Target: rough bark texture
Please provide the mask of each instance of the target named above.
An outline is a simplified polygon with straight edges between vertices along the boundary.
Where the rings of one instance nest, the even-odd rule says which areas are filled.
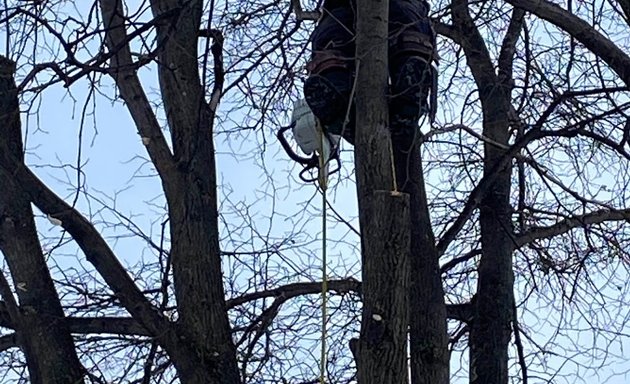
[[[353,347],[357,360],[359,384],[400,384],[408,382],[407,345],[409,264],[408,264],[410,219],[408,195],[393,191],[394,181],[391,143],[387,127],[388,119],[386,95],[387,87],[387,41],[388,1],[358,0],[357,5],[357,59],[356,134],[355,157],[360,218],[362,233],[362,253],[363,309],[360,340]]]
[[[173,154],[176,166],[176,176],[166,180],[166,196],[170,216],[171,254],[177,303],[180,317],[178,323],[189,341],[199,347],[201,356],[208,373],[191,375],[187,383],[216,383],[227,384],[240,382],[225,301],[218,236],[218,218],[216,174],[213,138],[213,112],[206,102],[200,78],[197,47],[203,1],[199,0],[182,3],[176,0],[153,0],[151,5],[155,17],[177,10],[177,14],[157,27],[158,45],[162,47],[158,55],[160,85],[173,145]]]
[[[394,183],[391,142],[388,127],[388,108],[386,96],[388,91],[387,52],[388,12],[388,1],[370,0],[358,0],[357,4],[356,27],[357,31],[356,46],[356,103],[355,158],[359,198],[360,215],[365,217],[372,204],[368,204],[375,190],[392,191]]]
[[[358,384],[408,384],[407,342],[409,270],[408,260],[409,238],[409,207],[408,195],[385,191],[375,191],[372,200],[378,209],[372,210],[373,214],[363,222],[363,246],[370,247],[363,251],[363,307],[361,333],[358,345],[358,379]]]
[[[497,171],[495,165],[500,163],[506,150],[485,141],[484,146],[484,179],[492,172],[498,172],[493,176],[494,181],[483,196],[479,205],[482,249],[482,253],[478,271],[478,284],[476,298],[473,305],[473,319],[471,325],[469,342],[470,352],[470,383],[475,384],[508,384],[508,347],[511,335],[511,325],[513,313],[513,271],[512,267],[513,233],[511,222],[510,192],[511,182],[511,162]],[[523,15],[522,10],[515,11],[502,46],[499,62],[499,72],[497,76],[484,42],[468,11],[468,0],[455,0],[452,7],[453,21],[461,36],[466,57],[479,91],[483,114],[483,135],[506,148],[509,142],[509,118],[513,51],[520,32]]]
[[[26,357],[31,383],[83,383],[84,370],[77,356],[70,332],[64,320],[64,313],[43,255],[37,234],[31,204],[27,196],[23,194],[15,178],[4,169],[0,167],[0,178],[3,182],[0,198],[0,249],[8,264],[19,302],[19,311],[13,311],[12,322],[17,325],[18,341]],[[14,80],[15,64],[0,55],[0,140],[4,149],[17,159],[23,160],[23,146],[21,132],[18,97]],[[5,291],[2,295],[13,295]],[[4,297],[10,303],[13,299]]]
[[[173,145],[173,155],[167,145],[159,125],[133,68],[125,27],[124,10],[119,0],[101,0],[104,21],[108,31],[108,48],[116,54],[111,59],[112,74],[143,139],[148,139],[147,150],[158,171],[164,188],[170,216],[171,254],[179,314],[177,326],[177,341],[170,339],[164,345],[178,369],[182,383],[239,383],[235,349],[231,336],[224,295],[219,251],[214,150],[212,128],[214,113],[205,101],[199,74],[197,45],[203,1],[197,0],[184,2],[169,0],[153,0],[151,5],[157,30],[158,44],[159,80]]]
[[[415,137],[397,137],[393,142],[397,179],[400,189],[410,196],[411,239],[410,244],[410,272],[411,276],[409,296],[410,300],[410,330],[411,384],[449,384],[449,355],[448,350],[447,315],[439,264],[439,258],[431,225],[424,182],[421,154]]]

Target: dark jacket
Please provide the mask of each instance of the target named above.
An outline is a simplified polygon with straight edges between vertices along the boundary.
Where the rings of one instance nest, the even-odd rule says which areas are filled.
[[[323,6],[323,8],[330,10],[337,8],[349,7],[351,4],[351,2],[354,3],[354,1],[348,0],[325,0]]]
[[[353,8],[355,4],[355,0],[325,0],[322,7],[328,10],[332,10],[336,8],[341,8],[353,6]],[[425,0],[390,0],[390,3],[403,3],[420,4],[425,7],[428,14],[429,8],[429,3]]]

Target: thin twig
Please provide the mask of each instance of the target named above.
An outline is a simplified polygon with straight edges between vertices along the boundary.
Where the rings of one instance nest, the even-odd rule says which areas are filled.
[[[522,384],[528,384],[527,365],[525,361],[524,350],[520,333],[520,328],[517,317],[517,309],[515,304],[513,307],[513,327],[515,338],[515,342],[517,349],[519,364],[521,368],[522,376]]]

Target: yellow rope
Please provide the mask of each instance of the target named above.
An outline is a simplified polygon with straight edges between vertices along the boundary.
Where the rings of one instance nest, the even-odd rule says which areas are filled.
[[[322,191],[322,293],[322,312],[321,335],[320,377],[320,384],[326,384],[326,365],[327,361],[326,344],[327,303],[327,292],[328,288],[327,275],[327,231],[326,227],[327,217],[327,197],[326,193],[327,189],[327,172],[325,173],[327,159],[324,159],[324,136],[322,128],[318,122],[318,129],[320,141],[319,146],[320,146],[319,167],[318,179],[319,185]]]
[[[393,143],[390,138],[389,154],[390,156],[392,174],[393,181],[392,179],[393,185],[393,192],[398,192],[398,187],[396,177],[395,156],[394,157]]]

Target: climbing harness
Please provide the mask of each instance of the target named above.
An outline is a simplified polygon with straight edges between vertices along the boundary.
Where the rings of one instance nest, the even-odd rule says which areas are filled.
[[[299,175],[302,180],[306,182],[317,181],[322,194],[322,288],[321,292],[322,300],[321,312],[322,316],[321,331],[320,375],[319,380],[320,384],[326,384],[326,375],[327,351],[326,347],[327,319],[327,294],[328,290],[327,263],[327,198],[326,194],[329,176],[334,173],[339,171],[340,167],[338,149],[340,137],[326,133],[313,114],[305,100],[298,100],[294,105],[291,125],[280,129],[277,134],[278,139],[290,158],[304,166]],[[285,132],[291,129],[295,140],[301,151],[311,157],[305,157],[298,154],[293,150],[285,136]],[[332,161],[336,162],[336,167],[331,170],[330,165]],[[312,173],[313,169],[318,173],[315,177]]]

